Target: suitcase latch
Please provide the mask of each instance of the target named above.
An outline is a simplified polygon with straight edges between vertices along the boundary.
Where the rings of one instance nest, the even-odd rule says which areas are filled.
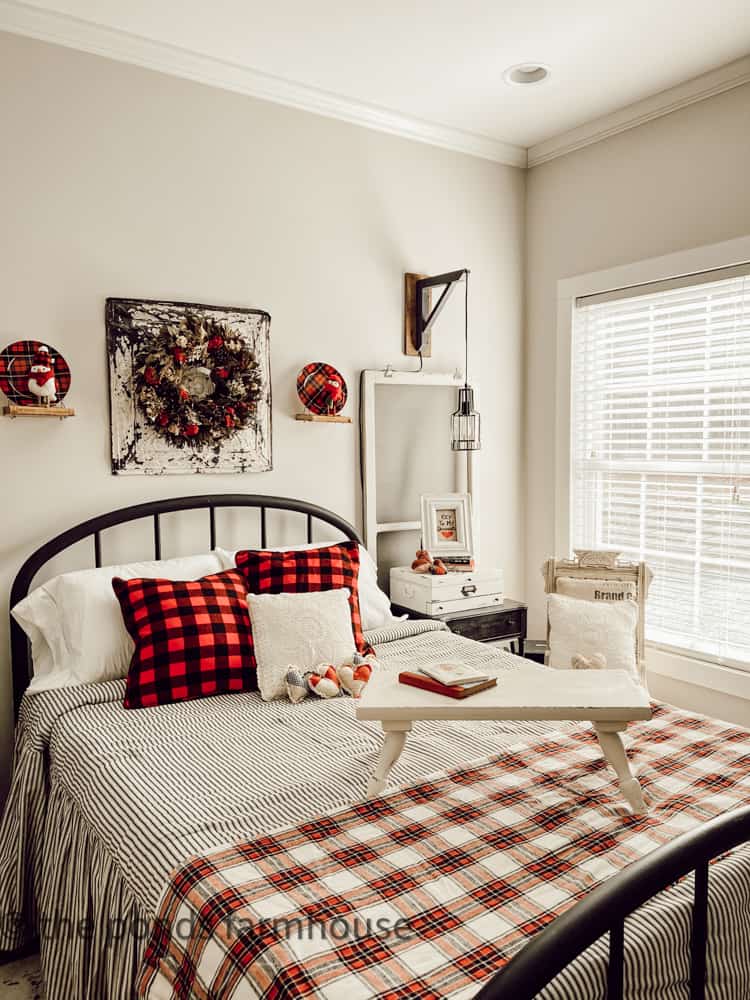
[[[477,589],[476,585],[464,585],[461,590],[462,595],[466,597],[476,593]]]

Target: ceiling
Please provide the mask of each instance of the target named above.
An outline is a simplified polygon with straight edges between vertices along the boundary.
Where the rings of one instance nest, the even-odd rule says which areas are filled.
[[[553,0],[380,0],[376,3],[347,0],[131,0],[0,0],[0,6],[53,11],[313,88],[354,101],[431,123],[526,148],[747,55],[750,51],[750,2],[744,0]],[[552,75],[543,84],[514,88],[503,82],[502,73],[510,65],[529,61],[548,64]]]

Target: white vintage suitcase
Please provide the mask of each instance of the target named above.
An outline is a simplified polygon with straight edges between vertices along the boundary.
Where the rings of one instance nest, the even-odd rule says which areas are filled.
[[[390,598],[391,602],[426,615],[439,615],[503,604],[503,575],[501,569],[483,569],[468,573],[456,572],[441,576],[414,573],[409,567],[395,567],[390,569]]]

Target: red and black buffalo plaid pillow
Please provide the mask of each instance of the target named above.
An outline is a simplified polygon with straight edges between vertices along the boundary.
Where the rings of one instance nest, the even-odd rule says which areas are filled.
[[[245,579],[237,570],[231,570],[192,581],[173,581],[161,579],[113,579],[112,585],[121,606],[125,625],[135,644],[126,684],[124,708],[142,708],[224,693],[251,690],[257,688]]]
[[[252,593],[317,592],[348,587],[353,632],[356,648],[361,654],[366,655],[373,652],[372,648],[366,641],[362,631],[358,592],[359,548],[355,541],[314,549],[281,551],[255,550],[245,550],[237,552],[235,558],[236,566],[245,577],[248,591]]]

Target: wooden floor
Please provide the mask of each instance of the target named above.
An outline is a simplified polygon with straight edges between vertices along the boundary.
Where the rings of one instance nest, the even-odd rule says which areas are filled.
[[[43,1000],[44,996],[39,965],[39,956],[35,954],[0,966],[0,1000]]]

